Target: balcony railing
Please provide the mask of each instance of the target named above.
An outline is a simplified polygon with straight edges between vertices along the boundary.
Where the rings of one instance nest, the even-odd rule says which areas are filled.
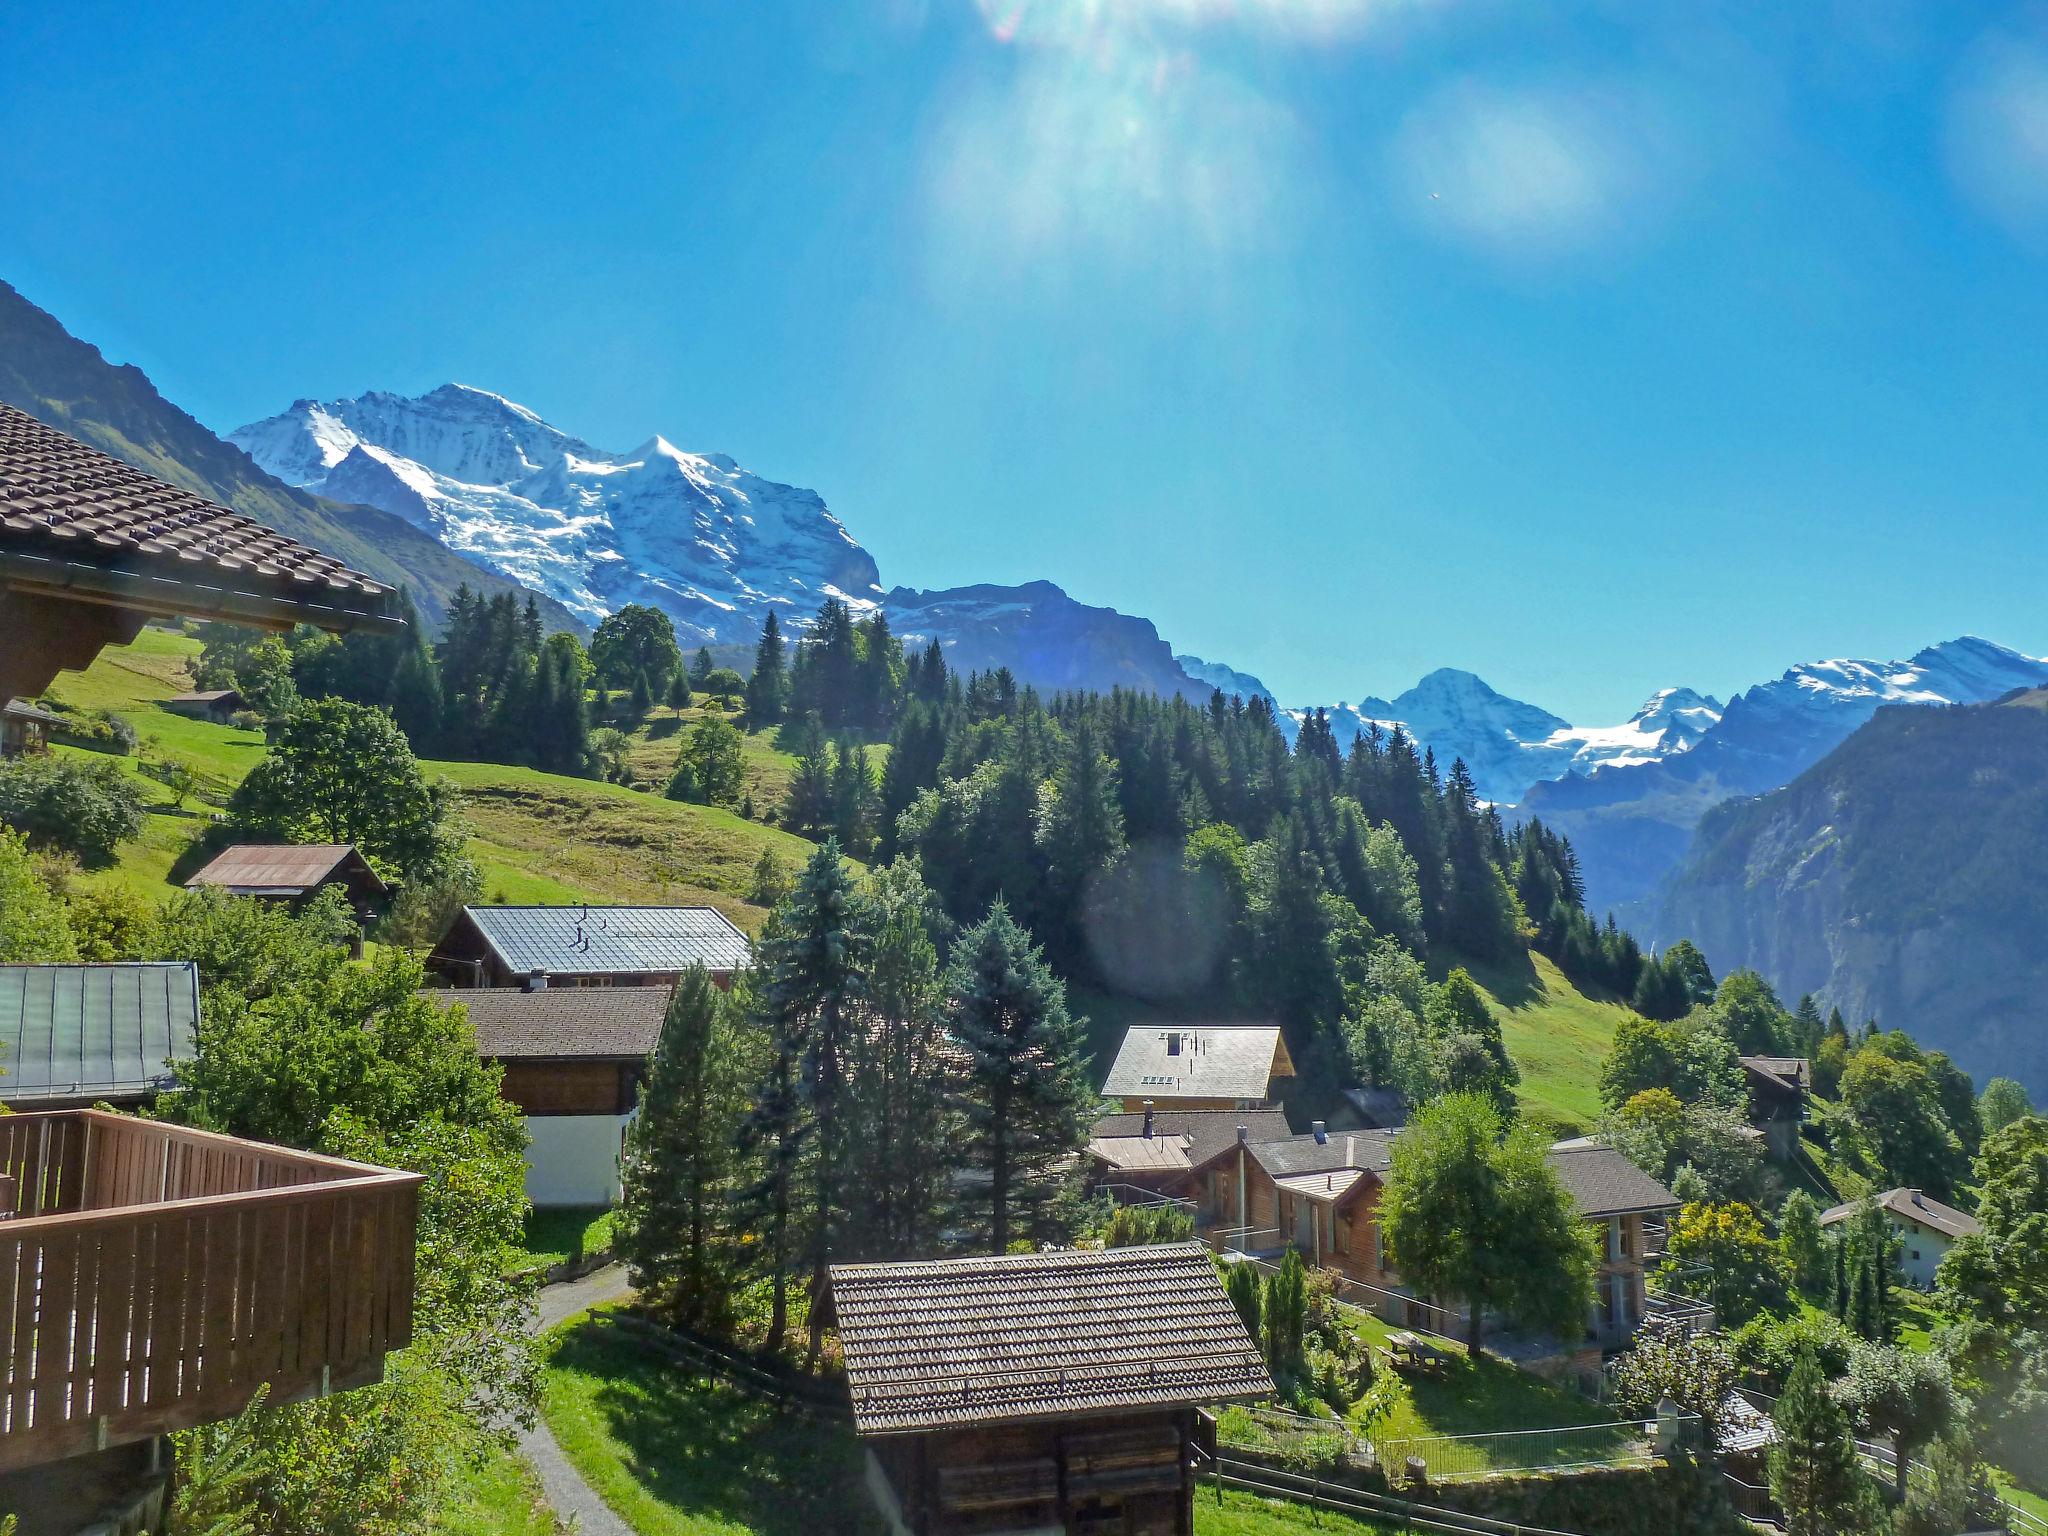
[[[0,1117],[0,1224],[0,1471],[8,1471],[233,1416],[265,1382],[277,1402],[363,1385],[381,1378],[383,1356],[411,1341],[418,1175],[97,1111],[61,1111]]]

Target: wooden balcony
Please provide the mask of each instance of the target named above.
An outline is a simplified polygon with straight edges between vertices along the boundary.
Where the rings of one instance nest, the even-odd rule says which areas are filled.
[[[0,1116],[0,1473],[233,1416],[265,1382],[275,1403],[380,1380],[384,1355],[411,1340],[418,1176],[95,1110]]]

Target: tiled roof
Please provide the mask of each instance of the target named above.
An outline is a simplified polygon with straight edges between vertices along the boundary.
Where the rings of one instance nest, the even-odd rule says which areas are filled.
[[[857,1428],[866,1435],[918,1432],[950,1426],[1208,1403],[1265,1396],[1273,1389],[1268,1371],[1224,1293],[1206,1248],[1189,1243],[1091,1251],[1071,1251],[906,1263],[832,1266],[832,1289]]]
[[[1678,1208],[1680,1203],[1676,1196],[1619,1152],[1605,1146],[1575,1146],[1567,1148],[1552,1147],[1548,1159],[1584,1219]]]
[[[751,963],[752,948],[745,934],[715,909],[706,907],[611,907],[479,905],[464,909],[505,965],[514,974],[679,973],[699,964],[716,973],[742,970]]]
[[[1952,1239],[1958,1239],[1981,1232],[1981,1225],[1975,1217],[1933,1199],[1917,1189],[1895,1188],[1874,1197],[1877,1204],[1895,1215]],[[1856,1215],[1862,1202],[1849,1202],[1830,1209],[1819,1218],[1823,1226],[1834,1225]]]
[[[529,992],[510,989],[468,989],[434,990],[422,994],[438,1003],[464,1005],[482,1056],[498,1059],[613,1059],[646,1058],[654,1054],[671,991],[661,987],[558,987]]]
[[[272,622],[308,621],[342,629],[364,621],[396,626],[394,590],[250,518],[165,483],[4,403],[0,403],[0,577],[29,589],[85,593],[155,612],[204,612]]]
[[[1181,1136],[1187,1138],[1189,1167],[1198,1168],[1236,1145],[1236,1127],[1243,1124],[1253,1142],[1287,1137],[1287,1118],[1281,1110],[1158,1110],[1154,1116],[1154,1136]],[[1102,1116],[1095,1122],[1090,1135],[1101,1140],[1143,1136],[1143,1112],[1118,1112]]]
[[[1271,1079],[1291,1072],[1278,1026],[1231,1026],[1172,1024],[1133,1025],[1128,1031],[1101,1091],[1111,1098],[1215,1098],[1237,1100],[1262,1100],[1269,1096]]]
[[[328,845],[237,844],[227,848],[185,882],[189,886],[218,886],[243,894],[285,894],[315,889],[329,881],[341,879],[343,866],[352,863],[361,867],[355,873],[366,877],[376,890],[385,890],[384,882],[362,861],[353,844]]]
[[[1249,1152],[1267,1174],[1276,1180],[1300,1174],[1321,1174],[1349,1168],[1383,1174],[1391,1166],[1393,1146],[1400,1132],[1383,1130],[1332,1133],[1321,1143],[1310,1133],[1250,1145]]]
[[[0,1062],[5,1062],[0,1097],[8,1100],[73,1099],[82,1101],[147,1093],[170,1084],[168,1060],[192,1058],[194,1029],[199,1016],[197,967],[191,962],[0,966]]]

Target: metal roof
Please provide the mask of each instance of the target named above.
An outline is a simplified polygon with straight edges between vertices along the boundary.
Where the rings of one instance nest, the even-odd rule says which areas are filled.
[[[480,905],[464,909],[506,968],[516,974],[680,973],[700,964],[712,972],[734,972],[750,965],[753,951],[746,935],[715,909],[706,907],[628,907]]]
[[[1294,1075],[1279,1026],[1270,1025],[1147,1024],[1130,1026],[1102,1089],[1104,1095],[1115,1098],[1263,1100],[1270,1096],[1272,1079]]]
[[[443,1005],[462,1003],[475,1034],[480,1055],[496,1059],[630,1059],[651,1057],[658,1043],[672,989],[662,987],[552,987],[529,992],[511,989],[436,989],[421,994]]]
[[[345,865],[380,893],[387,888],[352,844],[325,845],[238,844],[228,847],[186,881],[187,886],[218,886],[240,894],[293,894],[318,889],[322,884],[343,879]]]
[[[25,1100],[117,1098],[144,1095],[171,1084],[170,1059],[190,1059],[199,1011],[198,970],[192,962],[0,966],[0,1098]]]
[[[952,1426],[1188,1405],[1266,1396],[1273,1388],[1264,1363],[1227,1298],[1206,1248],[1187,1243],[1091,1251],[1064,1251],[917,1262],[832,1266],[831,1284],[856,1424],[862,1435],[916,1432]]]

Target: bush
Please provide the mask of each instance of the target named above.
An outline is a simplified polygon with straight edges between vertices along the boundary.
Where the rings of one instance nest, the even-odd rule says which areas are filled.
[[[1801,1313],[1785,1318],[1757,1316],[1728,1335],[1738,1364],[1780,1385],[1786,1380],[1802,1349],[1813,1354],[1825,1375],[1834,1379],[1847,1372],[1854,1335],[1838,1320],[1824,1313]]]
[[[141,831],[144,804],[139,790],[115,763],[103,761],[88,763],[65,757],[36,755],[0,765],[0,820],[24,834],[33,847],[61,849],[89,867],[111,864],[117,844]]]
[[[1174,1204],[1118,1206],[1112,1215],[1104,1241],[1105,1248],[1116,1248],[1185,1242],[1194,1238],[1194,1221],[1186,1211]]]

